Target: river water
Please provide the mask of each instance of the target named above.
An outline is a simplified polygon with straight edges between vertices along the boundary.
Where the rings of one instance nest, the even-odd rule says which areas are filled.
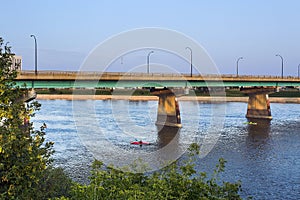
[[[219,158],[223,157],[227,161],[225,171],[220,177],[224,180],[234,182],[238,180],[242,182],[242,197],[252,196],[256,199],[300,199],[300,104],[270,104],[273,118],[272,122],[256,121],[256,125],[247,124],[245,116],[247,103],[221,103],[217,104],[199,103],[190,101],[180,102],[180,106],[183,128],[179,129],[167,129],[155,126],[157,102],[153,101],[127,101],[119,100],[93,101],[41,100],[42,108],[33,120],[36,128],[45,122],[47,126],[47,139],[55,142],[54,166],[62,167],[75,180],[81,182],[87,182],[91,163],[96,158],[117,165],[126,165],[140,156],[147,157],[148,163],[153,169],[158,169],[164,166],[160,161],[181,158],[186,149],[191,142],[198,142],[201,147],[201,153],[197,161],[196,167],[198,171],[204,171],[211,173]],[[138,146],[130,145],[130,141],[143,140],[153,144],[148,146]]]

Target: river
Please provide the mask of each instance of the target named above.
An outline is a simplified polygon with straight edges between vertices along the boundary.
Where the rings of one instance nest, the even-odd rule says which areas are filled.
[[[126,165],[138,156],[147,157],[152,168],[157,169],[163,166],[159,161],[180,158],[192,141],[197,141],[201,146],[201,153],[196,165],[197,171],[205,171],[211,173],[219,158],[223,157],[227,161],[225,171],[221,176],[223,180],[235,182],[239,179],[242,183],[242,197],[252,196],[256,199],[300,199],[300,113],[299,104],[283,104],[275,103],[271,104],[271,108],[273,119],[270,123],[258,120],[256,125],[247,124],[245,116],[247,103],[223,103],[213,104],[188,101],[180,102],[183,129],[161,129],[155,126],[157,101],[135,101],[111,100],[99,101],[91,100],[79,101],[55,100],[40,100],[42,107],[33,120],[36,128],[45,122],[47,126],[47,139],[55,142],[54,166],[63,167],[68,174],[75,180],[81,182],[87,182],[91,163],[95,158],[118,165],[119,163]],[[142,147],[130,145],[130,141],[137,140],[151,141],[152,145]]]

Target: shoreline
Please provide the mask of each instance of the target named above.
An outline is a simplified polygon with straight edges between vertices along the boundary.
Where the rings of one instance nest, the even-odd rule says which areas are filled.
[[[60,95],[38,94],[37,95],[37,100],[120,100],[141,101],[158,101],[158,97],[156,96],[137,96],[115,95],[76,95],[68,94]],[[221,97],[201,96],[182,96],[177,98],[180,101],[189,101],[210,102],[243,102],[247,103],[248,101],[248,97]],[[293,103],[300,104],[300,98],[296,98],[290,97],[292,98],[282,97],[269,97],[270,103]]]

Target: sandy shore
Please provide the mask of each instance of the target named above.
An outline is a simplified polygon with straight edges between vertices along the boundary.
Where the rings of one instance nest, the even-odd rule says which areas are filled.
[[[159,97],[155,96],[136,96],[114,95],[54,95],[38,94],[37,97],[38,100],[92,100],[120,100],[141,101],[157,101]],[[248,101],[248,97],[224,97],[196,96],[198,97],[190,96],[182,96],[178,98],[178,100],[183,101],[190,101],[211,102],[246,102]],[[286,98],[274,97],[270,97],[270,102],[273,103],[300,103],[300,98]]]

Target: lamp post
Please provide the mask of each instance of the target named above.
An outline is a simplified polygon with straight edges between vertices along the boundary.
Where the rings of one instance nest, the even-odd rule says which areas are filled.
[[[244,58],[243,57],[239,57],[237,60],[237,64],[236,73],[237,78],[239,76],[238,65],[240,60]]]
[[[148,75],[150,70],[149,68],[149,64],[150,60],[149,62],[150,58],[150,56],[153,52],[154,54],[154,51],[150,51],[147,56],[147,73]]]
[[[277,54],[275,55],[278,56],[281,58],[281,78],[283,78],[283,57],[281,55]]]
[[[300,68],[300,63],[298,66],[298,78],[299,80]]]
[[[35,35],[31,35],[29,36],[34,38],[35,46],[35,75],[37,75],[37,41]]]
[[[190,52],[190,75],[192,78],[192,49],[190,47],[186,47],[186,50],[187,48]]]

